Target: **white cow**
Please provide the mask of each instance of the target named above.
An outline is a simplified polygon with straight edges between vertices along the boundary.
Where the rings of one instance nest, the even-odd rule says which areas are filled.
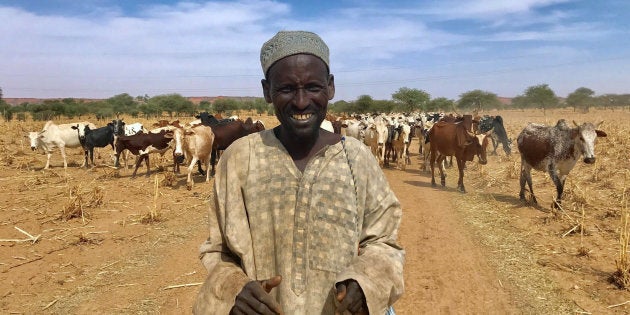
[[[145,133],[147,133],[147,130],[144,128],[142,123],[136,122],[138,123],[126,124],[124,126],[124,135],[127,136],[133,135],[136,134],[141,131]]]
[[[82,147],[81,138],[85,138],[84,131],[86,125],[90,127],[90,129],[97,129],[96,125],[89,122],[82,122],[56,125],[53,121],[47,121],[43,128],[40,132],[29,132],[28,137],[30,140],[30,145],[32,150],[36,150],[37,148],[41,148],[47,153],[47,161],[44,169],[48,169],[50,165],[50,160],[53,148],[58,147],[63,158],[64,168],[67,168],[67,160],[65,150],[66,147],[71,148]],[[72,129],[73,126],[79,128],[75,129]]]
[[[334,133],[334,129],[332,124],[333,123],[326,119],[324,119],[320,125],[320,128],[330,132],[333,133]]]
[[[201,160],[206,167],[206,182],[210,182],[210,162],[214,137],[211,127],[199,124],[200,125],[188,126],[177,128],[174,131],[175,146],[174,153],[175,158],[184,155],[189,162],[187,177],[187,189],[191,190],[194,184],[192,177],[192,173],[197,162]]]

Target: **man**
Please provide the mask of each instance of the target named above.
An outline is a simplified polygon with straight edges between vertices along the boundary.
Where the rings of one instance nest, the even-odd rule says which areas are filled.
[[[319,128],[326,115],[328,101],[334,97],[334,76],[329,71],[329,54],[327,45],[314,33],[298,31],[281,31],[263,45],[260,58],[265,78],[261,82],[266,102],[273,103],[280,126],[239,139],[226,150],[220,159],[214,186],[215,196],[210,215],[210,237],[201,247],[201,260],[210,273],[199,293],[194,309],[197,314],[342,314],[384,314],[403,292],[403,274],[404,252],[396,241],[402,211],[377,162],[367,147],[354,138],[343,139],[338,135]]]

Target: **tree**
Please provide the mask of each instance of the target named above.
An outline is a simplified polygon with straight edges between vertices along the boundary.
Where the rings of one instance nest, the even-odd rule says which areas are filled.
[[[421,111],[425,109],[426,105],[430,99],[430,95],[426,92],[422,90],[403,87],[396,92],[392,94],[392,98],[397,104],[400,111],[406,112]]]
[[[106,101],[110,106],[114,113],[125,113],[129,114],[130,113],[137,108],[137,104],[133,97],[127,94],[128,93],[124,93],[112,97],[107,99]]]
[[[539,84],[541,85],[531,86],[526,89],[524,93],[524,97],[526,102],[534,107],[538,108],[543,109],[543,113],[546,113],[546,109],[556,107],[560,103],[554,92],[549,87],[547,84]]]
[[[457,102],[457,107],[461,109],[472,109],[478,111],[484,109],[501,108],[501,103],[496,94],[490,92],[479,90],[472,90],[464,93],[460,95],[460,98]]]
[[[374,111],[374,101],[372,97],[368,95],[362,95],[354,102],[353,111],[359,113],[368,113],[372,111]]]
[[[221,98],[214,101],[213,106],[214,108],[217,113],[221,113],[230,112],[238,109],[238,103],[236,100],[229,98]]]
[[[167,94],[165,95],[160,95],[150,98],[147,103],[149,106],[149,111],[154,111],[155,109],[159,109],[158,117],[161,112],[167,112],[170,118],[173,118],[173,113],[177,113],[178,115],[182,113],[193,114],[194,110],[194,107],[191,101],[178,94]]]
[[[596,93],[592,90],[584,87],[580,87],[573,92],[567,96],[566,103],[570,106],[574,107],[574,109],[581,108],[585,112],[589,112],[589,106],[593,105],[594,100],[593,95]]]
[[[448,111],[453,109],[455,104],[454,100],[448,99],[444,97],[439,97],[428,102],[426,108],[427,111]]]

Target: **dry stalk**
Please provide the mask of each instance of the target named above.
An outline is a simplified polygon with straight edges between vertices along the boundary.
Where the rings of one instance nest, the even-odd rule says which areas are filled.
[[[153,204],[149,211],[141,221],[143,223],[148,223],[157,222],[161,220],[161,215],[159,211],[159,207],[158,200],[160,193],[159,191],[160,183],[157,173],[155,176],[154,193]]]
[[[626,171],[622,196],[621,207],[621,225],[619,239],[619,257],[615,261],[617,269],[610,277],[610,281],[622,289],[626,289],[630,288],[630,263],[628,260],[628,246],[630,242],[630,227],[629,229],[630,213],[628,210],[628,202],[626,198],[628,171]]]

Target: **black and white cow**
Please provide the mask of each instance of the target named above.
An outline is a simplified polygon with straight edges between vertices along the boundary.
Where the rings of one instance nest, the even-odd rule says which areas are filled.
[[[85,166],[89,167],[90,163],[95,166],[93,155],[94,149],[96,147],[105,147],[110,144],[112,151],[115,151],[114,146],[115,124],[118,121],[112,121],[105,126],[100,128],[92,129],[87,125],[82,128],[84,128],[85,140],[81,143],[83,147],[84,151],[85,161]],[[72,129],[79,130],[80,126],[73,126]],[[89,155],[89,161],[88,158],[88,153]]]
[[[507,133],[505,129],[503,124],[503,120],[501,116],[492,116],[484,115],[479,121],[479,130],[481,134],[484,134],[491,130],[490,137],[492,141],[493,146],[493,150],[492,154],[497,155],[496,150],[500,142],[502,144],[504,152],[505,152],[507,156],[511,154],[511,150],[512,140],[508,138]]]

